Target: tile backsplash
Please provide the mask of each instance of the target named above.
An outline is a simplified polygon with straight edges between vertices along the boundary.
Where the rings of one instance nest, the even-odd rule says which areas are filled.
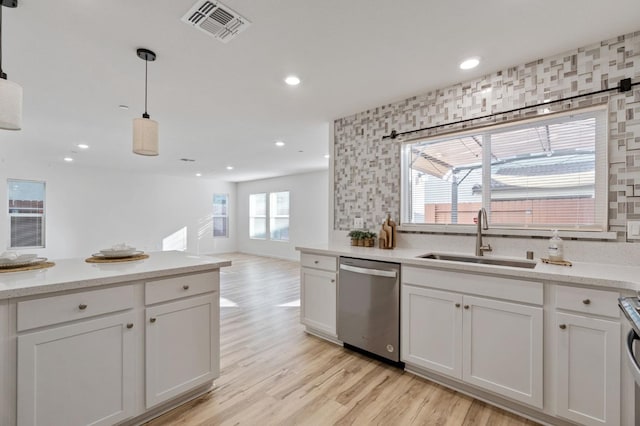
[[[438,127],[412,136],[432,136],[441,133],[542,114],[545,107],[553,112],[594,105],[607,104],[609,114],[609,230],[617,233],[619,242],[626,240],[626,220],[640,220],[640,87],[635,85],[632,91],[620,93],[614,91],[546,105],[545,100],[554,100],[616,87],[623,78],[631,78],[633,83],[640,81],[640,31],[561,54],[508,68],[478,79],[461,83],[336,120],[334,130],[334,230],[346,230],[351,228],[351,220],[355,217],[363,217],[367,227],[376,229],[389,212],[394,219],[400,217],[400,153],[401,141],[382,138],[393,130],[401,132],[434,126]],[[487,119],[481,117],[523,107],[532,108]],[[448,124],[467,119],[477,119],[460,124]]]

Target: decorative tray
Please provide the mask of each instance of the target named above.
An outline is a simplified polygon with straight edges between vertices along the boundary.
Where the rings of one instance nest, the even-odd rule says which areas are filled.
[[[4,260],[0,262],[0,269],[12,269],[19,268],[27,266],[32,266],[40,264],[46,262],[48,258],[42,257],[33,257],[29,259],[21,259],[19,258],[15,260],[11,261]]]

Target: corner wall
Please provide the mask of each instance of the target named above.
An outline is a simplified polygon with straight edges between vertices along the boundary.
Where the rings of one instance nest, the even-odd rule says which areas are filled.
[[[37,164],[30,162],[0,160],[0,200],[7,200],[7,178],[46,181],[46,249],[25,249],[19,251],[32,252],[53,259],[75,257],[86,257],[99,250],[123,242],[146,251],[161,251],[164,239],[174,235],[176,245],[186,245],[186,251],[197,254],[232,252],[236,250],[235,213],[236,184],[213,180],[130,173],[121,171],[84,168],[73,164]],[[212,219],[213,193],[229,193],[230,238],[213,238]],[[9,223],[6,203],[0,210],[0,252],[6,250],[9,244]],[[183,234],[186,229],[186,242],[182,238]]]
[[[299,260],[299,253],[295,250],[295,246],[308,246],[324,244],[328,242],[328,199],[329,195],[328,188],[329,177],[327,171],[310,173],[237,183],[237,218],[238,250],[244,253],[295,260]],[[290,191],[290,241],[286,242],[249,239],[249,196],[254,193],[275,192]]]

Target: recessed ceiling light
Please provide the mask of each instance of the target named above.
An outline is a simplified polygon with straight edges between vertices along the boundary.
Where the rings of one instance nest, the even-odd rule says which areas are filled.
[[[226,169],[228,170],[232,170],[235,168],[232,166],[227,166]]]
[[[77,147],[81,149],[88,149],[89,147],[89,145],[82,143],[78,144],[77,143]]]
[[[463,70],[467,70],[472,69],[478,66],[480,62],[479,58],[475,57],[474,58],[470,58],[462,62],[459,67]]]
[[[127,110],[130,108],[126,105],[119,105],[118,107],[123,110]]]
[[[200,173],[196,173],[197,178],[198,177],[201,177],[203,175]]]
[[[329,154],[325,154],[324,157],[325,159],[329,159],[330,157],[330,155]]]
[[[296,76],[294,75],[290,75],[285,78],[285,83],[291,86],[296,86],[296,85],[300,84],[301,80]]]
[[[64,157],[64,161],[67,162],[72,162],[73,160],[73,158],[69,157]]]
[[[275,144],[276,146],[281,147],[285,146],[285,142],[281,141],[276,141]]]

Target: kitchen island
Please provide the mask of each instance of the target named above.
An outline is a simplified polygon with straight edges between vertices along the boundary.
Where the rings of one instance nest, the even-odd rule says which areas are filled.
[[[178,252],[158,252],[143,260],[118,263],[86,263],[82,258],[57,260],[53,268],[0,274],[0,425],[30,425],[135,424],[158,415],[209,390],[213,380],[219,376],[219,269],[231,265],[230,261]]]
[[[635,296],[640,289],[640,267],[635,266],[574,262],[572,267],[529,262],[525,259],[488,256],[481,258],[528,266],[517,267],[424,258],[426,254],[437,253],[442,258],[464,258],[481,261],[468,253],[443,252],[435,248],[400,248],[389,250],[332,244],[312,247],[296,247],[301,253],[301,321],[310,333],[341,345],[336,309],[338,287],[351,285],[340,270],[340,257],[389,262],[400,265],[400,358],[407,371],[518,414],[544,423],[557,425],[580,424],[587,425],[630,426],[638,424],[634,414],[634,384],[626,364],[626,336],[630,328],[620,313],[617,303],[619,296]]]

